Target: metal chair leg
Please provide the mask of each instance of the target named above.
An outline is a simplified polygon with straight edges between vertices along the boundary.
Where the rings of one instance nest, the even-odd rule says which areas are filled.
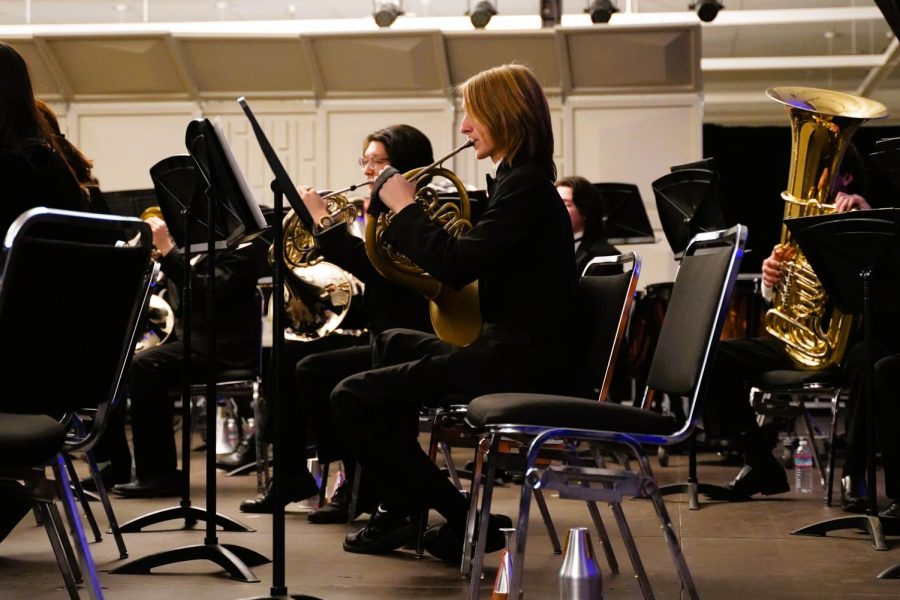
[[[828,465],[826,487],[826,506],[830,507],[832,505],[835,462],[835,451],[836,433],[839,408],[839,398],[843,388],[837,388],[832,398],[832,409],[831,428],[829,436]]]
[[[471,573],[475,544],[477,514],[479,509],[479,501],[484,459],[491,442],[486,438],[481,438],[475,449],[474,465],[469,498],[470,505],[467,517],[466,533],[460,570],[463,578]]]
[[[128,557],[127,549],[113,509],[95,457],[93,451],[87,451],[86,456],[93,480],[109,523],[110,529],[116,543],[120,558],[124,559]]]
[[[641,589],[642,595],[645,600],[653,600],[655,597],[650,583],[635,543],[633,535],[620,503],[609,503],[614,515],[630,560]]]
[[[818,443],[815,436],[815,431],[809,411],[806,408],[804,400],[800,398],[803,419],[812,450],[812,454],[815,466],[819,472],[821,484],[825,486],[827,479],[827,475],[820,459],[820,451]]]
[[[79,480],[70,456],[67,454],[63,454],[63,459],[68,473],[71,480],[72,489],[74,490],[74,494],[81,505],[82,509],[94,536],[94,540],[98,543],[102,541],[102,535],[86,495]]]
[[[70,561],[75,559],[67,555],[64,548],[63,541],[57,528],[54,519],[49,513],[51,505],[45,505],[41,503],[35,503],[35,510],[41,513],[41,521],[47,532],[50,543],[70,598],[74,600],[78,600],[80,597],[78,593],[76,583],[72,570]]]
[[[359,462],[357,461],[354,475],[352,491],[350,503],[348,511],[348,524],[353,522],[357,507],[361,481],[362,477],[362,468]]]
[[[699,596],[684,556],[678,539],[664,503],[649,468],[649,462],[645,460],[643,470],[648,479],[648,494],[653,503],[662,525],[665,537],[677,571],[681,580],[683,590],[687,593],[691,600],[699,600]]]
[[[50,503],[46,515],[52,521],[51,525],[57,533],[58,539],[62,548],[66,563],[76,583],[83,583],[83,578],[80,566],[70,541],[66,534],[66,530],[64,522],[55,503]]]
[[[81,522],[77,517],[76,507],[66,470],[65,460],[62,454],[58,454],[53,465],[53,470],[62,494],[64,506],[72,528],[72,534],[76,542],[82,564],[82,570],[86,576],[90,595],[93,600],[103,600],[103,595],[89,546],[87,542]]]
[[[478,598],[480,585],[483,569],[490,512],[493,490],[493,484],[496,468],[496,457],[500,439],[499,435],[492,436],[487,449],[487,467],[484,480],[484,487],[478,519],[473,525],[477,535],[471,569],[469,576],[469,587],[468,600],[474,600]],[[478,480],[473,478],[473,486],[477,484]]]
[[[534,496],[546,528],[548,532],[551,544],[554,554],[561,554],[562,550],[560,540],[545,500],[542,490],[538,489],[534,491]]]
[[[527,539],[528,522],[531,502],[532,488],[530,473],[526,473],[520,497],[519,516],[516,533],[516,544],[509,587],[511,598],[519,598],[522,594],[522,581],[524,570],[524,562]],[[483,534],[479,533],[479,544],[483,550],[486,537],[486,530]]]

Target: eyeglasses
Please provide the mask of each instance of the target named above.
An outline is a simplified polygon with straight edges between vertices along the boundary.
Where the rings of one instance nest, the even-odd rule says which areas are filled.
[[[390,160],[383,158],[372,158],[360,157],[357,162],[360,168],[364,169],[368,167],[373,168],[371,169],[376,170],[383,166],[388,164]]]

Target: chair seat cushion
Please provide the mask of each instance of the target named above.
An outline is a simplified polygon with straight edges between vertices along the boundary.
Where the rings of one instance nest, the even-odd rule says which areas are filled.
[[[66,430],[57,420],[45,415],[35,415],[0,413],[0,469],[15,469],[43,465],[63,448]]]
[[[466,421],[473,427],[482,428],[494,425],[511,424],[546,426],[646,434],[665,435],[672,434],[676,429],[674,418],[639,408],[606,402],[565,396],[518,393],[501,393],[487,395],[476,398],[469,405]]]
[[[809,384],[834,385],[840,383],[840,372],[836,370],[815,370],[811,371],[793,370],[788,369],[767,371],[760,374],[752,379],[751,384],[765,391],[772,390],[790,390],[802,387]]]

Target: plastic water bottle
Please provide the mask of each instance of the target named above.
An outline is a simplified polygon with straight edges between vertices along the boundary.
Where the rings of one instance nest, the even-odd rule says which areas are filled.
[[[802,493],[811,493],[813,490],[813,458],[807,439],[801,439],[794,455],[795,487],[796,491]]]
[[[225,424],[225,432],[227,444],[234,452],[239,442],[240,435],[236,419],[233,417],[227,417]]]

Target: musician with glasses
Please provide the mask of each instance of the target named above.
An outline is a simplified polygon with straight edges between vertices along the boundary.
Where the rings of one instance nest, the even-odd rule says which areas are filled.
[[[71,168],[65,159],[65,153],[47,120],[37,105],[27,65],[12,46],[0,41],[0,135],[0,180],[3,186],[3,197],[0,203],[0,231],[5,232],[16,218],[25,211],[38,206],[79,211],[88,210],[84,192]]]
[[[506,65],[478,73],[459,87],[465,114],[459,131],[472,141],[478,159],[490,158],[496,166],[496,177],[488,182],[489,203],[473,229],[455,238],[432,220],[415,200],[415,185],[388,169],[375,184],[379,200],[395,215],[383,232],[384,239],[439,281],[458,290],[477,280],[483,325],[477,339],[466,347],[455,347],[432,336],[399,330],[382,334],[377,343],[383,367],[344,379],[332,394],[332,405],[342,442],[358,457],[365,473],[371,476],[382,502],[364,529],[345,536],[345,552],[384,554],[415,539],[416,528],[412,516],[434,507],[447,522],[426,532],[426,549],[437,558],[459,563],[469,503],[421,449],[417,439],[419,408],[441,406],[493,392],[562,392],[568,390],[573,345],[575,280],[572,225],[554,187],[553,138],[546,96],[532,71],[522,65]],[[497,514],[489,520],[488,551],[501,550],[504,541],[498,527],[509,526],[510,518]]]
[[[285,460],[284,472],[288,474],[286,502],[301,500],[318,493],[315,481],[305,465],[307,428],[313,433],[318,460],[322,463],[341,460],[344,466],[345,479],[328,504],[307,516],[312,524],[347,522],[357,458],[340,447],[329,402],[332,389],[345,377],[371,369],[373,352],[369,341],[386,329],[401,327],[431,332],[426,301],[423,297],[382,277],[369,262],[362,240],[352,234],[341,217],[329,215],[326,203],[315,190],[305,187],[300,189],[302,199],[316,227],[312,233],[323,258],[355,276],[365,287],[364,294],[353,302],[361,301],[368,337],[339,340],[350,336],[332,336],[311,342],[292,342],[286,345],[284,364],[297,367],[283,369],[281,386],[285,421],[291,429],[285,457],[275,460]],[[431,143],[421,131],[409,125],[399,124],[372,132],[363,142],[363,155],[357,162],[370,181],[386,166],[391,165],[403,172],[429,164],[433,160]],[[270,513],[275,509],[271,487],[256,498],[244,501],[240,506],[241,512]],[[365,477],[361,482],[357,513],[374,511],[374,500]],[[274,437],[271,428],[265,428],[267,436]]]

